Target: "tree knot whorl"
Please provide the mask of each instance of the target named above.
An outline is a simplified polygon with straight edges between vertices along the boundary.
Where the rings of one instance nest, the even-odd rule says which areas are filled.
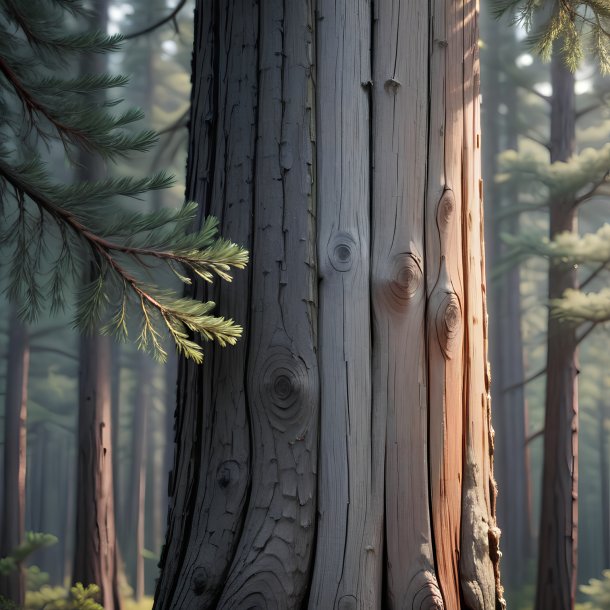
[[[275,346],[266,350],[265,359],[260,368],[252,373],[252,385],[261,403],[265,405],[265,411],[272,426],[280,431],[300,429],[306,422],[308,410],[302,408],[304,404],[314,400],[317,392],[317,381],[315,375],[308,368],[304,360],[287,348],[282,346]]]
[[[226,489],[238,482],[240,478],[240,465],[234,460],[226,460],[219,464],[216,473],[216,482],[221,489]]]
[[[191,588],[193,592],[196,596],[200,596],[206,592],[208,580],[208,575],[206,569],[202,567],[198,567],[193,570],[191,578]]]
[[[352,595],[343,595],[339,600],[337,606],[338,610],[357,610],[358,606],[356,597]]]
[[[434,574],[429,571],[419,571],[412,579],[407,590],[406,598],[406,602],[402,607],[412,610],[444,610],[444,602]]]
[[[439,201],[437,209],[437,218],[438,226],[441,231],[447,227],[451,221],[454,215],[456,207],[455,197],[453,191],[446,187]]]
[[[346,232],[337,232],[331,239],[328,244],[327,252],[331,265],[336,271],[343,272],[347,272],[352,268],[357,257],[357,242],[351,234]]]
[[[417,295],[423,291],[423,265],[421,257],[414,252],[403,252],[395,255],[390,261],[386,279],[383,284],[384,299],[388,307],[395,311],[400,312],[407,308],[409,304]]]
[[[438,342],[446,359],[451,359],[455,344],[459,337],[462,323],[462,312],[460,303],[456,292],[446,292],[439,302],[435,312],[434,311]]]

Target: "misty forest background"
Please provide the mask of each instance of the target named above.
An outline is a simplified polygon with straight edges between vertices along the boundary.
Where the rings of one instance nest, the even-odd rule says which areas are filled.
[[[498,518],[502,533],[502,573],[509,609],[533,608],[542,460],[547,322],[547,281],[549,256],[562,256],[579,264],[579,280],[585,291],[603,294],[610,278],[610,190],[605,172],[590,190],[579,191],[578,222],[582,239],[569,239],[553,248],[547,243],[549,190],[562,188],[571,193],[593,169],[610,165],[610,77],[601,77],[598,65],[584,61],[576,72],[577,160],[551,169],[548,159],[550,120],[550,65],[541,61],[527,44],[525,31],[511,24],[509,16],[496,21],[487,2],[481,2],[481,50],[484,182],[486,205],[486,236],[494,424],[496,435],[495,470],[499,485]],[[175,400],[176,359],[172,347],[167,363],[161,364],[129,342],[112,346],[112,389],[115,509],[122,568],[122,593],[131,608],[150,608],[166,524],[168,476],[173,457],[173,412]],[[72,328],[73,313],[69,310],[23,328],[31,358],[27,386],[27,441],[26,530],[55,536],[28,558],[28,607],[36,608],[36,594],[46,586],[65,587],[71,583],[75,521],[75,470],[77,450],[78,334]],[[566,315],[579,322],[580,356],[579,395],[580,402],[579,551],[579,600],[585,608],[610,608],[610,474],[608,469],[610,436],[610,360],[607,300],[574,294],[563,305]],[[153,152],[109,167],[117,176],[144,175],[167,168],[177,177],[174,187],[145,194],[142,205],[151,210],[177,207],[183,202],[190,86],[190,63],[193,31],[192,2],[185,2],[172,21],[124,42],[121,51],[108,55],[108,71],[130,75],[130,83],[122,93],[128,103],[143,108],[148,125],[162,135]],[[140,31],[172,12],[177,3],[165,0],[110,2],[107,31],[127,34]],[[2,296],[0,326],[0,443],[4,444],[4,388],[13,355],[9,348],[9,334],[17,323],[7,300]],[[72,169],[66,161],[60,144],[53,144],[53,175],[70,182]],[[3,454],[0,450],[0,489],[4,494]]]

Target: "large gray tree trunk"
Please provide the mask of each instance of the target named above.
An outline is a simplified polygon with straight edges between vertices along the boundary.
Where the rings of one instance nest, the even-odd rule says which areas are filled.
[[[476,2],[401,0],[391,2],[308,0],[302,2],[237,0],[223,3],[198,1],[197,12],[187,196],[199,202],[201,213],[219,216],[222,235],[243,244],[253,253],[248,272],[211,289],[195,286],[194,295],[218,301],[220,313],[245,324],[245,337],[234,350],[209,346],[202,368],[181,360],[176,418],[176,450],[166,542],[154,608],[448,608],[494,609],[502,603],[499,580],[487,366],[480,170],[479,91]]]

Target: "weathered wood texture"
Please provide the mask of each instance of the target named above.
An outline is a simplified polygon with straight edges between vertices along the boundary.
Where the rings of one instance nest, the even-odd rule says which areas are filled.
[[[434,607],[442,602],[435,575],[430,516],[426,500],[429,496],[427,443],[428,413],[426,345],[425,341],[426,283],[425,272],[426,162],[428,151],[428,105],[430,10],[425,2],[403,1],[375,3],[373,62],[373,188],[372,192],[373,340],[373,400],[375,417],[386,421],[385,485],[388,603],[393,608]]]
[[[30,356],[27,331],[24,325],[18,318],[16,308],[12,308],[10,318],[4,411],[4,467],[0,539],[0,557],[6,557],[24,541],[25,526],[26,470],[26,452],[27,390]],[[19,605],[23,605],[25,597],[25,570],[21,565],[11,574],[0,577],[0,594]]]
[[[578,368],[576,328],[549,313],[547,331],[547,352],[542,497],[539,542],[537,588],[535,609],[540,610],[572,610],[576,594],[578,464],[578,403],[577,380]],[[551,67],[551,80],[553,91],[551,106],[551,162],[567,161],[575,152],[575,77],[565,65],[560,46],[555,46]],[[550,239],[563,232],[576,232],[577,208],[574,204],[575,193],[565,193],[550,205]],[[567,288],[577,288],[577,270],[573,265],[556,260],[549,264],[549,300],[561,297]]]
[[[216,295],[221,313],[246,324],[246,335],[236,349],[209,348],[202,369],[180,362],[176,436],[177,440],[168,534],[155,608],[338,608],[492,609],[500,605],[490,436],[479,148],[477,24],[475,1],[358,1],[199,2],[197,11],[188,195],[200,203],[201,213],[221,216],[224,235],[251,248],[249,273],[199,296]]]
[[[371,330],[369,301],[361,296],[370,292],[370,153],[371,68],[370,64],[371,20],[369,1],[325,1],[318,3],[317,42],[317,175],[319,288],[319,357],[321,396],[319,492],[319,515],[315,569],[309,601],[309,608],[355,607],[355,603],[374,608],[381,603],[384,435],[384,416],[376,417],[371,400]]]
[[[464,420],[464,353],[463,349],[465,306],[463,258],[462,219],[467,212],[463,199],[462,178],[466,148],[464,122],[465,103],[462,64],[464,60],[464,19],[462,3],[439,0],[432,3],[431,28],[430,98],[428,180],[426,208],[426,283],[428,295],[427,330],[431,510],[438,576],[446,608],[459,608],[459,562],[462,479],[462,444]]]
[[[118,566],[113,497],[111,418],[110,355],[110,337],[93,335],[81,337],[80,348],[77,485],[76,490],[76,529],[72,580],[87,585],[94,583],[100,587],[102,604],[105,610],[120,610],[121,605],[118,587]]]
[[[155,608],[216,607],[241,532],[250,479],[250,429],[246,398],[246,367],[249,339],[250,269],[231,284],[222,283],[207,289],[194,283],[195,294],[222,303],[221,313],[244,324],[246,333],[238,345],[229,350],[207,345],[204,367],[198,367],[181,359],[179,363],[178,396],[175,424],[176,449],[170,483],[170,503],[167,540],[161,559],[163,570],[157,588]],[[244,0],[223,5],[217,1],[198,3],[195,15],[196,38],[193,62],[193,81],[187,188],[187,197],[200,203],[200,222],[209,213],[220,219],[222,236],[252,249],[252,223],[254,203],[254,170],[258,92],[258,2]]]

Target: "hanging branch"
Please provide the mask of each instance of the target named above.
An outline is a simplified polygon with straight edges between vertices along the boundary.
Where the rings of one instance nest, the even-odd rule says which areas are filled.
[[[186,4],[188,0],[181,0],[176,6],[171,13],[157,22],[147,27],[124,36],[123,40],[130,40],[150,33],[167,23],[172,22],[176,33],[180,32],[176,18],[179,13]]]

